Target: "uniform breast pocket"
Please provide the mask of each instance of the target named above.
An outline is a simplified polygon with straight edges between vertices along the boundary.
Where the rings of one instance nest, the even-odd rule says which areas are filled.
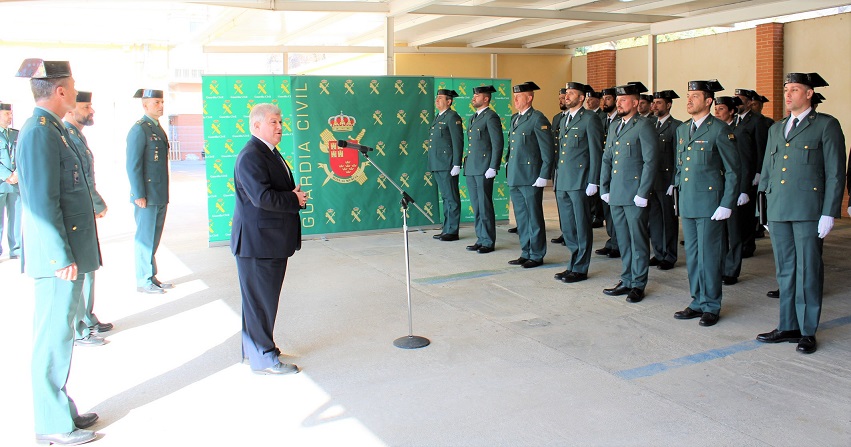
[[[823,154],[817,141],[803,141],[795,144],[794,148],[797,155],[797,159],[800,164],[823,164]]]
[[[167,149],[165,143],[161,140],[157,139],[156,137],[152,137],[153,139],[149,140],[146,149],[146,158],[150,161],[154,161],[156,162],[166,155]]]
[[[587,139],[585,135],[579,135],[578,133],[574,133],[569,136],[569,142],[568,140],[569,147],[577,148],[578,147],[585,147]]]
[[[715,160],[717,156],[716,152],[713,147],[708,147],[702,146],[698,148],[698,155],[699,153],[698,161],[702,164],[711,164]]]
[[[80,161],[75,157],[69,157],[64,159],[60,162],[62,170],[61,173],[61,182],[62,186],[65,191],[77,191],[83,188],[85,180],[83,176]]]
[[[477,140],[482,140],[483,137],[481,129],[475,129],[474,134],[474,139]]]

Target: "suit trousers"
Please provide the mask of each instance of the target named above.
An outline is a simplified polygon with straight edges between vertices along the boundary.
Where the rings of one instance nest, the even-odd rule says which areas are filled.
[[[818,237],[818,221],[796,221],[788,222],[770,221],[769,225],[776,266],[776,273],[780,294],[780,318],[778,329],[782,331],[799,330],[803,336],[814,336],[819,324],[824,285],[823,240]]]
[[[235,256],[242,298],[242,356],[248,358],[252,369],[257,370],[263,369],[273,366],[279,362],[278,357],[279,353],[273,338],[273,334],[280,296],[287,265],[287,258],[259,258]]]
[[[8,193],[0,193],[0,237],[2,237],[4,227],[6,227],[7,235],[7,240],[10,256],[20,256],[21,246],[21,215],[22,217],[20,193],[10,192]],[[2,244],[0,244],[0,253],[2,253]],[[4,224],[8,220],[8,227]],[[4,220],[4,209],[6,218]]]
[[[709,217],[703,218],[682,218],[683,233],[684,237],[690,290],[692,301],[688,306],[693,310],[712,313],[717,315],[720,311],[722,295],[721,268],[722,270],[725,221],[713,221]]]
[[[605,248],[612,250],[616,250],[620,251],[618,244],[616,229],[612,215],[611,208],[608,203],[600,200],[603,212],[605,223],[605,228],[608,238],[605,244]]]
[[[617,244],[620,249],[623,264],[621,279],[624,287],[645,289],[648,277],[650,251],[648,229],[648,211],[647,207],[628,206],[610,206],[613,221],[617,237]]]
[[[546,235],[542,201],[544,188],[529,186],[510,186],[509,190],[514,212],[521,248],[521,257],[537,261],[542,261],[547,251]]]
[[[32,371],[32,387],[34,402],[35,434],[46,434],[67,433],[76,429],[72,418],[79,416],[73,400],[67,395],[66,386],[70,370],[74,341],[74,330],[82,303],[83,274],[73,281],[62,280],[56,277],[36,278],[34,282],[35,302],[34,309]]]
[[[152,284],[152,279],[157,273],[157,268],[155,256],[161,239],[168,205],[148,205],[145,209],[134,205],[134,215],[136,223],[136,229],[134,249],[135,253],[136,275],[137,288]]]
[[[575,191],[556,191],[556,200],[559,212],[561,229],[567,249],[572,253],[568,262],[567,270],[578,273],[587,273],[590,265],[591,251],[593,240],[593,232],[591,224],[592,217],[590,208],[591,198],[587,196],[583,190]]]
[[[725,276],[737,278],[741,273],[743,242],[741,231],[741,224],[742,220],[747,220],[745,216],[741,213],[741,206],[733,209],[730,217],[725,220],[724,254],[722,266],[722,275]]]
[[[739,225],[742,242],[742,253],[751,256],[755,253],[755,235],[758,224],[758,219],[756,216],[757,190],[757,186],[751,186],[747,192],[750,199],[748,203],[738,208],[740,214]]]
[[[97,317],[93,312],[95,284],[95,272],[90,272],[83,275],[82,297],[83,303],[79,309],[80,313],[76,326],[76,338],[83,338],[89,335],[91,326],[100,322]]]
[[[460,221],[460,205],[459,182],[458,176],[451,176],[449,171],[433,171],[434,176],[437,180],[439,191],[441,195],[443,207],[443,223],[442,234],[458,234]]]
[[[486,247],[494,247],[496,238],[495,215],[493,204],[493,189],[494,179],[488,179],[481,175],[466,176],[470,202],[474,212],[475,230],[477,238],[477,243]]]
[[[653,252],[653,256],[660,261],[667,261],[673,264],[677,262],[678,242],[678,233],[679,221],[674,211],[673,197],[666,194],[666,190],[654,190],[650,196],[648,205],[649,211],[649,231]]]

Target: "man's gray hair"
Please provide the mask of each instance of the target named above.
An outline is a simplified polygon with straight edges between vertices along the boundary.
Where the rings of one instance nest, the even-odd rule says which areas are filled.
[[[262,121],[267,115],[272,114],[280,116],[282,114],[281,109],[277,106],[273,104],[269,103],[261,103],[255,105],[251,110],[249,117],[249,121],[251,126],[256,122]]]
[[[38,79],[34,78],[30,79],[31,83],[31,88],[35,102],[37,101],[50,98],[54,93],[56,89],[60,86],[67,88],[69,77],[65,77],[63,78],[58,78]]]

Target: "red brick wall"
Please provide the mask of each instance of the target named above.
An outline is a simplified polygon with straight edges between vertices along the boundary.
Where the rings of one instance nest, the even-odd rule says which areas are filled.
[[[784,116],[783,85],[784,42],[783,23],[769,23],[756,26],[756,89],[758,93],[768,98],[769,102],[764,105],[763,114],[777,121]]]
[[[586,83],[592,87],[596,91],[612,87],[616,85],[616,50],[602,50],[589,53],[586,58],[587,70],[587,79]]]

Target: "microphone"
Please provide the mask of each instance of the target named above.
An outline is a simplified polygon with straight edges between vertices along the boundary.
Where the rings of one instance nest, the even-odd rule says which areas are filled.
[[[357,150],[365,154],[369,151],[373,151],[373,148],[355,143],[349,142],[345,140],[338,140],[337,143],[338,147],[346,148],[347,147]]]

